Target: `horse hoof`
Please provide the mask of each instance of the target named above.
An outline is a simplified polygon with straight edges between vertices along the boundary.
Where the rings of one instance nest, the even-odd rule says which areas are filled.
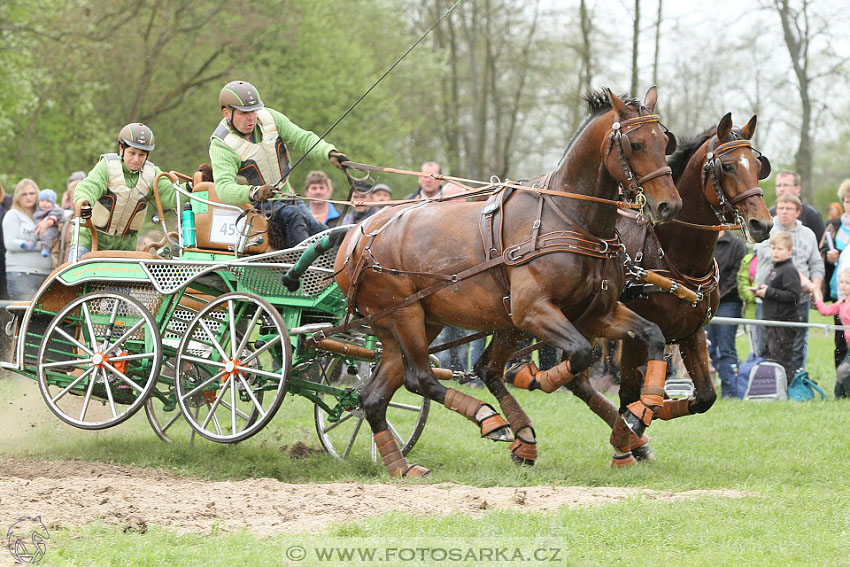
[[[651,462],[656,460],[656,457],[651,447],[647,444],[633,449],[631,451],[636,460],[640,462],[646,461]]]
[[[518,466],[534,466],[536,460],[523,458],[517,455],[512,453],[510,456],[512,461]]]
[[[632,452],[628,452],[621,455],[615,454],[612,459],[611,468],[621,468],[633,466],[637,464]]]
[[[514,437],[513,433],[508,425],[506,425],[493,430],[486,434],[482,436],[483,438],[501,442],[510,442],[514,441]]]
[[[430,470],[424,467],[414,464],[412,464],[405,468],[402,474],[402,478],[415,478],[424,477],[430,474]]]

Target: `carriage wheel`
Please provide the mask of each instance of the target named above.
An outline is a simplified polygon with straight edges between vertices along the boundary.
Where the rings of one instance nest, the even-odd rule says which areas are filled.
[[[285,324],[277,310],[265,300],[252,294],[233,292],[220,296],[206,305],[189,325],[177,349],[175,389],[181,413],[192,428],[204,438],[221,443],[232,443],[249,438],[265,426],[277,411],[286,393],[291,362],[291,346]]]
[[[50,410],[66,423],[82,429],[104,429],[122,423],[140,409],[155,385],[160,371],[163,348],[156,321],[144,305],[133,297],[117,292],[93,292],[75,299],[56,314],[45,331],[37,360],[37,371],[40,391]]]
[[[329,421],[327,412],[319,405],[314,405],[314,419],[318,436],[325,450],[337,459],[346,460],[352,453],[359,454],[368,453],[374,463],[380,458],[362,407],[357,407],[343,413],[339,420],[335,422]],[[403,455],[407,455],[418,440],[425,426],[431,401],[401,388],[394,396],[387,409],[386,417],[389,428],[400,448]],[[360,392],[371,377],[370,368],[364,363],[359,363],[363,372],[353,365],[347,365],[343,359],[338,357],[329,357],[325,360],[319,359],[316,363],[321,373],[321,383],[342,388],[350,387]],[[336,400],[332,395],[317,393],[330,407],[334,407]]]
[[[176,400],[177,396],[174,379],[174,370],[177,359],[169,358],[163,362],[161,375],[154,390],[145,402],[145,412],[150,425],[154,432],[160,440],[168,443],[184,441],[193,446],[196,433],[184,419]],[[198,376],[193,378],[196,382],[200,377],[201,370],[192,364],[186,371],[191,372],[197,372]],[[196,406],[193,411],[196,417],[201,409]]]

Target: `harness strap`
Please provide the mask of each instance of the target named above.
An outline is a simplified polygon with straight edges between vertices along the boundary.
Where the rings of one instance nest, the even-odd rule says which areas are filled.
[[[462,271],[425,288],[414,294],[396,303],[390,305],[371,315],[358,319],[346,321],[341,325],[319,331],[306,340],[306,345],[311,348],[320,340],[327,338],[327,336],[366,326],[377,320],[382,318],[393,312],[416,302],[462,280],[489,269],[505,261],[503,256],[498,256]],[[352,288],[357,285],[353,283]]]

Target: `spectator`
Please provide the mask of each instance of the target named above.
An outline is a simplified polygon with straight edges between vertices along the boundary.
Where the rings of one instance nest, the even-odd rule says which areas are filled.
[[[347,214],[343,219],[341,224],[356,224],[376,213],[380,207],[365,204],[361,206],[355,207],[353,211]],[[368,192],[364,194],[362,198],[366,203],[371,202],[375,202],[391,200],[391,189],[385,184],[377,184]]]
[[[780,232],[789,232],[793,238],[792,262],[802,276],[802,282],[806,295],[801,297],[797,304],[798,312],[798,321],[807,322],[810,306],[809,296],[816,291],[820,293],[824,272],[824,266],[814,233],[797,219],[802,209],[801,201],[794,195],[786,192],[777,198],[776,215],[770,235]],[[774,267],[768,243],[761,243],[755,247],[757,254],[756,284],[760,287],[764,284],[767,276]],[[805,368],[807,349],[807,328],[801,328],[796,333],[793,352],[794,369]],[[759,333],[759,351],[764,352],[764,340],[763,333]],[[757,317],[762,318],[762,313],[757,304]]]
[[[288,177],[290,165],[288,144],[297,151],[304,152],[317,159],[329,159],[339,170],[348,158],[332,145],[322,140],[312,132],[301,129],[281,113],[265,107],[256,89],[249,83],[242,81],[232,81],[224,86],[219,94],[219,103],[223,119],[210,138],[209,153],[218,196],[223,202],[238,205],[254,202],[256,207],[268,200],[279,189],[291,193]],[[325,225],[315,220],[303,203],[299,199],[296,204],[289,204],[276,209],[269,223],[269,239],[271,247],[285,249],[324,229]]]
[[[441,166],[438,162],[429,161],[422,164],[420,171],[424,174],[419,176],[419,185],[415,191],[405,197],[405,199],[432,199],[442,196],[443,190],[440,180],[433,177],[433,175],[441,174]]]
[[[27,248],[31,250],[38,249],[43,257],[51,256],[52,249],[59,236],[59,225],[63,217],[64,213],[63,209],[56,205],[57,196],[54,190],[46,188],[40,191],[38,197],[38,203],[33,215],[37,228],[37,237],[31,241],[27,241]]]
[[[331,227],[335,226],[339,223],[340,215],[339,211],[330,203],[325,200],[332,198],[333,188],[331,179],[323,172],[317,170],[309,173],[305,181],[304,190],[304,196],[311,199],[320,199],[318,200],[310,200],[309,205],[310,213],[315,220],[327,227]]]
[[[825,305],[822,298],[818,297],[814,303],[821,314],[827,316],[832,315],[838,319],[837,324],[850,326],[850,301],[846,298],[850,292],[850,269],[843,269],[838,276],[838,287],[843,297],[829,306]],[[836,399],[843,397],[850,397],[850,356],[848,356],[846,346],[850,337],[850,330],[843,331],[845,348],[845,355],[836,368],[836,382],[834,392]]]
[[[836,223],[840,217],[843,213],[842,203],[836,202],[831,202],[828,207],[828,217],[826,221],[827,224]]]
[[[841,202],[845,212],[837,218],[829,221],[821,244],[825,265],[825,275],[822,296],[833,299],[842,299],[843,296],[838,285],[837,276],[841,270],[850,265],[850,251],[846,255],[844,251],[850,249],[847,245],[850,241],[850,179],[845,179],[838,188],[837,195]],[[837,329],[834,334],[834,363],[836,368],[841,364],[848,352],[848,349],[844,333]],[[839,315],[834,315],[835,325],[841,325]]]
[[[40,190],[34,180],[26,178],[17,183],[13,196],[11,209],[7,211],[3,218],[2,225],[5,248],[6,278],[9,298],[14,301],[26,301],[30,300],[52,270],[52,259],[41,256],[40,252],[27,246],[27,242],[34,240],[37,234],[37,225],[33,218]]]
[[[755,284],[755,277],[757,262],[757,256],[752,249],[742,258],[737,275],[737,286],[738,294],[743,303],[742,313],[746,313],[749,303],[755,303],[760,304],[761,300],[756,298],[752,291]],[[748,331],[751,341],[752,348],[755,355],[760,356],[764,356],[764,352],[759,349],[759,327],[754,325],[749,325]]]
[[[737,289],[737,274],[742,260],[747,252],[746,246],[742,240],[734,236],[728,231],[721,231],[717,243],[715,255],[719,270],[719,285],[720,301],[716,312],[716,316],[737,318],[741,316],[743,304]],[[735,397],[737,393],[735,383],[735,370],[732,365],[737,365],[738,359],[735,341],[737,325],[716,324],[708,326],[709,352],[713,366],[717,370],[721,383],[721,397]]]
[[[73,171],[66,182],[66,189],[62,196],[61,207],[64,209],[73,213],[74,205],[74,194],[77,184],[84,179],[86,176],[85,172],[81,171]]]
[[[791,259],[794,241],[793,236],[787,232],[780,231],[771,235],[769,242],[771,268],[764,281],[753,293],[763,299],[763,312],[765,320],[789,322],[799,321],[798,305],[802,294],[800,274]],[[788,327],[766,327],[765,330],[768,358],[776,361],[783,366],[789,381],[799,367],[793,362],[795,335],[795,329]]]
[[[6,251],[3,237],[2,224],[2,219],[5,214],[12,206],[12,195],[7,194],[1,181],[0,184],[0,275],[3,275],[0,279],[0,299],[8,299],[5,273],[6,275],[5,259]]]
[[[843,205],[845,212],[834,222],[830,222],[825,232],[824,239],[820,246],[825,253],[825,280],[828,276],[829,287],[824,286],[824,295],[836,300],[838,291],[836,266],[840,254],[850,242],[850,179],[845,179],[839,187],[837,194]]]
[[[97,232],[99,250],[114,250],[135,251],[138,237],[137,232],[143,224],[148,203],[155,198],[152,186],[156,177],[162,171],[148,160],[148,154],[155,149],[154,134],[145,124],[131,123],[123,127],[117,137],[118,153],[104,153],[85,179],[78,183],[74,191],[75,210],[78,214],[83,206],[92,206],[92,222]],[[162,205],[166,209],[173,209],[176,205],[176,191],[167,177],[163,176],[158,181],[157,187]],[[92,250],[92,235],[88,228],[81,227],[77,251],[72,246],[69,255],[69,260],[75,259]]]
[[[801,213],[799,219],[803,225],[811,229],[814,233],[816,238],[816,242],[820,242],[824,234],[825,226],[822,216],[815,208],[803,202],[800,197],[801,189],[801,177],[795,172],[787,170],[783,170],[778,173],[775,180],[775,187],[777,198],[783,194],[789,193],[801,200]],[[769,210],[772,215],[776,216],[776,206]]]

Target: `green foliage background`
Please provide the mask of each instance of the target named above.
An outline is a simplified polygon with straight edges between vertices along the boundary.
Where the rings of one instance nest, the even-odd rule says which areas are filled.
[[[217,104],[218,89],[229,80],[242,79],[256,84],[266,104],[287,114],[294,122],[321,135],[350,106],[419,34],[387,0],[372,2],[224,2],[215,0],[166,2],[85,0],[20,2],[15,0],[0,6],[0,106],[0,178],[9,191],[21,177],[32,177],[43,187],[55,187],[61,192],[71,170],[90,170],[102,152],[114,151],[116,133],[126,122],[143,121],[155,131],[157,147],[150,159],[163,168],[190,173],[207,158],[207,142],[220,117]],[[432,79],[440,70],[439,55],[424,49],[415,52],[327,137],[330,141],[357,161],[403,164],[435,150],[437,141],[421,135],[428,115],[419,109],[434,105],[428,90],[413,88]],[[334,169],[327,163],[303,163],[293,177],[298,188],[311,168]],[[343,193],[344,178],[336,173],[337,193]]]

